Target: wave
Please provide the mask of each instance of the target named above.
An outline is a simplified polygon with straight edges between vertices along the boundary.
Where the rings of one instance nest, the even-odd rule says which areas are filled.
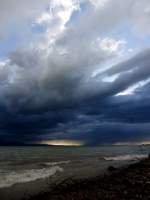
[[[46,162],[45,165],[48,166],[54,166],[64,164],[68,164],[72,161],[69,160],[68,161],[64,161],[52,162]]]
[[[13,172],[7,173],[7,175],[2,176],[0,180],[0,188],[9,187],[15,184],[20,183],[24,183],[34,181],[38,179],[43,179],[54,175],[58,172],[63,172],[63,168],[62,168],[58,166],[54,166],[50,168],[34,169],[26,170],[18,172]]]
[[[133,160],[138,160],[146,158],[148,158],[148,154],[128,154],[124,155],[116,156],[109,157],[105,157],[103,158],[107,161],[118,161]]]

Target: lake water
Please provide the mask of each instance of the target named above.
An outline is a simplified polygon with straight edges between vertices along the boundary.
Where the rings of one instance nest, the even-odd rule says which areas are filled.
[[[59,177],[63,175],[67,176],[80,177],[95,174],[99,171],[105,169],[110,165],[119,165],[127,163],[131,163],[143,158],[147,157],[150,152],[150,146],[147,145],[143,146],[108,146],[86,147],[31,147],[0,147],[0,188],[7,187],[11,186],[17,183],[23,183],[37,180],[55,176],[59,179]]]

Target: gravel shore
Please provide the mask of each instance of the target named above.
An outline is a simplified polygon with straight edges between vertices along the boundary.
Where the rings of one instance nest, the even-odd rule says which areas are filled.
[[[108,173],[102,176],[98,176],[94,178],[81,180],[74,180],[68,179],[62,183],[58,185],[50,192],[44,193],[30,198],[30,200],[136,200],[134,199],[149,200],[150,198],[150,158],[143,160],[138,163],[129,165],[130,166],[119,169],[114,168],[113,166],[108,168]]]

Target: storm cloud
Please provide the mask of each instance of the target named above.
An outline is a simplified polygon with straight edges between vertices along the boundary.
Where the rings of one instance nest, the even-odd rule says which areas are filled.
[[[108,0],[103,0],[102,2],[91,0],[78,1],[74,0],[69,0],[64,3],[60,1],[53,5],[52,14],[49,10],[51,4],[47,1],[42,2],[40,1],[35,5],[34,1],[28,2],[24,0],[22,5],[16,0],[11,4],[7,1],[3,2],[1,8],[3,12],[0,14],[2,19],[0,35],[7,38],[11,28],[18,38],[19,32],[15,33],[15,26],[26,31],[27,26],[29,30],[27,37],[31,36],[31,41],[17,49],[11,50],[0,64],[0,144],[20,142],[23,143],[31,143],[51,139],[69,139],[82,140],[89,144],[95,144],[112,143],[132,141],[144,141],[150,139],[150,121],[149,117],[150,101],[150,49],[148,45],[143,42],[143,37],[149,38],[149,30],[147,25],[149,20],[150,8],[149,1],[131,0],[124,2]],[[121,30],[123,26],[127,27],[135,41],[142,43],[137,48],[129,42],[129,35],[127,38],[121,37]],[[14,20],[8,22],[8,18],[14,15]],[[19,20],[17,14],[18,8],[21,16]],[[28,27],[29,18],[32,23]],[[44,26],[44,31],[39,32]],[[4,12],[6,7],[8,13]],[[33,27],[38,31],[33,31]]]

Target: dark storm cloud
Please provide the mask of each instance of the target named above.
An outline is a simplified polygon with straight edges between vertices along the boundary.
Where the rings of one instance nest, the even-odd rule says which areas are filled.
[[[28,143],[45,139],[79,139],[84,140],[91,144],[119,142],[126,140],[142,140],[149,139],[150,123],[149,115],[150,103],[150,98],[149,94],[150,90],[149,83],[137,88],[132,95],[120,96],[117,94],[138,83],[146,80],[150,78],[150,49],[146,49],[136,54],[131,53],[131,56],[106,69],[106,64],[111,63],[115,60],[120,60],[121,54],[126,50],[125,43],[120,40],[112,39],[108,37],[108,32],[112,32],[120,23],[124,24],[125,22],[133,25],[132,29],[149,34],[149,15],[145,14],[145,9],[149,3],[147,0],[139,1],[130,0],[122,2],[119,0],[114,1],[110,0],[105,2],[104,5],[94,7],[94,0],[82,1],[87,4],[88,9],[82,13],[78,13],[78,21],[73,25],[67,25],[64,29],[64,19],[68,14],[72,16],[73,10],[68,11],[68,7],[63,10],[65,13],[63,17],[60,14],[59,23],[55,23],[60,9],[56,9],[56,14],[52,19],[52,24],[47,27],[47,31],[43,37],[39,38],[29,47],[17,49],[16,51],[10,53],[6,62],[0,64],[0,143],[15,142],[19,142]],[[20,4],[18,0],[14,0],[10,6],[10,2],[0,3],[1,7],[6,7],[8,3],[8,10],[13,7],[11,13],[14,17],[13,22],[16,22],[18,17],[18,9],[21,16],[19,22],[23,25],[23,20],[27,21],[31,18],[37,20],[37,18],[43,16],[41,13],[47,4],[38,2],[35,8],[32,0],[26,8],[26,3]],[[0,34],[4,33],[7,29],[8,14],[2,13],[2,22]],[[111,80],[112,76],[116,76],[113,81],[106,81],[106,78]]]
[[[1,99],[0,128],[2,132],[9,136],[4,140],[13,141],[20,141],[29,142],[39,140],[45,138],[53,138],[57,132],[62,133],[56,138],[67,138],[82,139],[92,144],[101,143],[109,143],[124,140],[138,140],[146,138],[149,138],[150,125],[149,113],[148,111],[150,108],[149,83],[136,91],[133,95],[121,96],[115,96],[116,94],[143,79],[150,77],[149,67],[149,50],[145,50],[144,52],[141,52],[143,60],[138,60],[136,55],[125,62],[131,71],[126,72],[127,68],[125,64],[120,63],[108,70],[110,72],[112,69],[113,73],[120,73],[114,82],[103,82],[99,75],[94,78],[92,76],[87,83],[85,80],[84,76],[73,71],[61,71],[53,72],[53,75],[47,73],[43,79],[37,80],[37,74],[28,73],[22,69],[23,65],[21,65],[21,69],[18,69],[25,80],[19,79],[9,85],[4,83],[0,86],[2,92]],[[86,82],[88,90],[87,92],[85,87],[83,87],[80,94],[78,89],[80,85],[84,86]],[[2,142],[4,139],[4,134],[0,136]],[[119,65],[120,69],[116,70]],[[75,95],[79,94],[79,98]],[[11,62],[14,62],[13,58]],[[97,86],[95,91],[96,84]]]

